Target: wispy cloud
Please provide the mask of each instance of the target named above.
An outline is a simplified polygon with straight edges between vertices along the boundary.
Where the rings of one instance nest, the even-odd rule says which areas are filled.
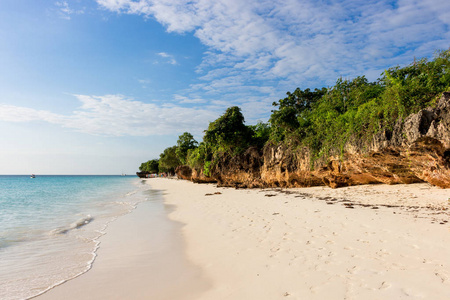
[[[147,88],[149,84],[150,85],[151,84],[151,80],[147,79],[140,79],[137,81],[141,84],[142,88]]]
[[[58,1],[54,3],[57,8],[58,13],[60,17],[64,19],[69,20],[71,19],[71,15],[78,14],[83,14],[85,10],[81,9],[77,10],[70,8],[68,2],[66,1]]]
[[[70,115],[62,115],[48,111],[10,105],[0,105],[0,121],[13,122],[31,122],[42,121],[90,134],[112,136],[147,136],[152,135],[175,134],[185,131],[189,131],[199,135],[207,126],[209,122],[218,117],[217,113],[201,108],[189,108],[172,104],[166,105],[160,105],[132,100],[120,95],[92,96],[83,95],[75,95],[82,105]]]
[[[173,55],[163,52],[159,52],[161,53],[157,53],[157,55],[163,58],[165,58],[165,62],[170,64],[175,65],[177,64],[177,62],[174,57]]]
[[[176,101],[181,104],[202,104],[207,102],[206,100],[199,97],[191,98],[185,96],[179,95],[174,95],[175,101]]]

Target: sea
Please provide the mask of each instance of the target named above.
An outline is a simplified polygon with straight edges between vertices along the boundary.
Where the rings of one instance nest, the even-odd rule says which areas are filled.
[[[135,176],[38,176],[34,177],[16,175],[12,176],[0,175],[0,299],[27,299],[35,297],[60,284],[76,277],[88,271],[94,262],[100,243],[99,238],[106,233],[107,225],[122,215],[129,213],[141,202],[149,200],[156,195],[150,192],[150,186]]]

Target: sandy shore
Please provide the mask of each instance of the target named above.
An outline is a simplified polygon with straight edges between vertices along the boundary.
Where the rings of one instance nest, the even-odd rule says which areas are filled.
[[[450,243],[449,204],[450,191],[432,187],[427,184],[359,186],[334,190],[323,187],[283,190],[238,190],[226,188],[218,188],[213,185],[198,185],[185,181],[162,179],[151,179],[147,182],[155,189],[164,191],[165,203],[176,206],[169,218],[186,224],[182,229],[189,259],[200,268],[212,283],[211,287],[196,297],[198,299],[450,299]]]
[[[105,235],[100,238],[100,247],[97,252],[97,257],[90,271],[72,280],[65,282],[44,294],[35,298],[41,300],[52,299],[57,300],[108,299],[165,299],[169,300],[180,299],[197,299],[199,294],[209,288],[209,282],[202,274],[201,270],[188,261],[184,252],[184,242],[181,233],[182,224],[168,219],[167,214],[173,209],[163,203],[161,198],[141,203],[130,213],[121,217],[109,224]]]
[[[135,211],[118,219],[109,225],[106,235],[102,237],[97,259],[90,271],[55,288],[36,299],[234,299],[450,299],[450,191],[432,187],[426,184],[388,186],[384,185],[364,186],[336,189],[322,187],[282,190],[236,190],[172,179],[150,179],[146,182],[164,198],[164,205],[159,201],[141,203]]]

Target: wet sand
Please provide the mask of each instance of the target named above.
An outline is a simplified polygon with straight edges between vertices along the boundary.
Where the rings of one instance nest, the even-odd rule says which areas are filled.
[[[173,208],[163,204],[161,199],[140,203],[137,208],[130,213],[121,217],[109,224],[105,235],[100,238],[101,243],[91,270],[74,279],[60,285],[46,293],[35,298],[40,300],[53,299],[185,299],[197,299],[198,295],[209,288],[209,282],[202,274],[200,269],[188,261],[184,253],[184,243],[181,233],[182,224],[168,219],[167,215]]]

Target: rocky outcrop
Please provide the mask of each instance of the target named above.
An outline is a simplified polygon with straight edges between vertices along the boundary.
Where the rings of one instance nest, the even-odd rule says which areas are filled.
[[[263,165],[263,160],[262,153],[259,152],[257,148],[251,147],[241,155],[235,156],[223,155],[218,161],[211,170],[211,174],[217,179],[219,186],[229,186],[247,188],[260,187],[265,185],[261,178],[261,168]]]
[[[218,181],[215,176],[209,176],[205,175],[202,171],[198,171],[194,169],[193,171],[192,169],[192,174],[191,181],[195,182],[196,183],[217,183]]]
[[[175,172],[178,178],[178,179],[191,180],[192,178],[192,170],[190,167],[186,166],[180,166],[176,168]]]
[[[261,154],[256,148],[249,148],[245,153],[233,157],[225,156],[220,159],[211,170],[211,176],[207,177],[194,171],[191,174],[191,180],[199,182],[206,182],[217,181],[220,185],[238,187],[300,187],[326,185],[334,188],[353,185],[383,183],[389,184],[426,182],[444,188],[450,188],[450,93],[444,93],[434,108],[424,109],[397,122],[392,130],[384,129],[375,134],[371,141],[351,140],[346,144],[343,155],[330,156],[325,160],[317,161],[311,166],[310,151],[306,148],[293,150],[289,147],[281,145],[267,145]]]

